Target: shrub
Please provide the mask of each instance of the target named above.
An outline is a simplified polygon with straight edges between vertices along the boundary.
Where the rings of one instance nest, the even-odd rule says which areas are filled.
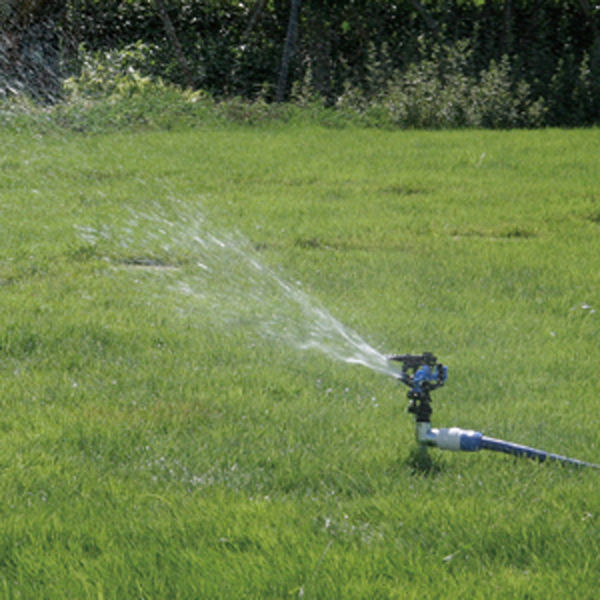
[[[476,76],[472,72],[472,51],[468,42],[463,40],[451,46],[434,46],[427,57],[423,49],[421,60],[410,65],[402,72],[398,71],[375,93],[368,95],[358,88],[348,85],[336,104],[339,109],[353,111],[361,115],[370,123],[376,114],[381,125],[392,124],[403,127],[424,128],[459,127],[464,126],[498,128],[521,127],[535,127],[543,124],[546,109],[543,99],[532,100],[529,86],[526,82],[513,80],[509,59],[505,55],[499,63],[492,60],[487,68]]]
[[[153,126],[170,127],[183,118],[210,114],[214,102],[205,92],[182,89],[174,84],[166,83],[160,78],[146,74],[144,68],[152,61],[151,56],[157,49],[139,42],[119,50],[90,53],[80,47],[81,73],[65,80],[63,84],[64,100],[53,109],[54,117],[60,126],[80,130],[99,130],[136,126]]]
[[[152,84],[153,80],[150,76],[143,76],[143,69],[154,49],[144,43],[138,42],[127,46],[120,50],[100,51],[93,53],[87,52],[84,46],[80,46],[79,53],[79,59],[81,66],[79,75],[67,78],[63,83],[63,87],[67,100],[73,102],[90,99],[98,99],[130,97],[136,93],[143,93],[148,86]]]
[[[17,125],[25,122],[46,128],[56,126],[81,131],[99,131],[137,127],[172,127],[178,124],[223,121],[250,124],[303,119],[335,127],[354,122],[368,126],[417,128],[476,127],[499,128],[544,126],[547,112],[544,99],[533,99],[529,85],[523,81],[515,81],[509,60],[506,56],[497,62],[492,60],[484,71],[475,74],[472,50],[468,41],[461,41],[451,46],[434,45],[429,49],[422,47],[420,60],[408,65],[403,71],[391,69],[386,46],[378,52],[371,48],[372,62],[367,70],[367,81],[356,85],[347,83],[333,110],[326,108],[326,103],[315,90],[310,64],[306,69],[304,79],[293,86],[291,104],[269,103],[270,89],[265,85],[254,101],[239,96],[216,102],[207,92],[184,89],[151,74],[156,48],[139,42],[117,50],[89,52],[82,46],[79,50],[80,73],[63,81],[61,101],[52,106],[37,106],[22,95],[4,101],[0,108],[0,123]],[[597,109],[598,88],[591,58],[582,62],[580,72],[571,75],[578,83],[573,93],[579,112],[587,116]],[[564,80],[555,75],[556,80],[564,86]]]
[[[510,71],[510,65],[507,55],[498,63],[492,60],[487,70],[482,72],[479,82],[472,87],[469,100],[469,125],[480,127],[497,128],[524,127],[536,127],[542,125],[545,109],[543,99],[531,100],[530,87],[526,82],[522,81],[513,84]]]

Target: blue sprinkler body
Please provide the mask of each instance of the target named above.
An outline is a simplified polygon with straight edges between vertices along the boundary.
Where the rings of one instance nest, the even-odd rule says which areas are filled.
[[[484,436],[481,432],[454,427],[437,429],[431,426],[431,392],[445,384],[448,377],[448,368],[440,363],[432,353],[427,352],[419,355],[392,355],[387,359],[402,363],[402,370],[397,379],[409,387],[407,395],[409,402],[408,412],[415,415],[417,441],[422,448],[435,447],[446,450],[474,452],[482,450],[489,450],[534,459],[540,462],[548,460],[576,466],[600,469],[600,465],[571,458],[507,441]]]

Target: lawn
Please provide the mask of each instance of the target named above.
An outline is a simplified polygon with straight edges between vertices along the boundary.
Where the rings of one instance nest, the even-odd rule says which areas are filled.
[[[416,473],[409,459],[416,442],[404,389],[383,371],[382,354],[433,351],[449,368],[449,382],[433,395],[433,425],[462,427],[588,461],[600,462],[598,349],[600,340],[600,182],[598,130],[481,131],[416,132],[329,128],[289,124],[103,134],[2,132],[0,140],[0,598],[444,598],[466,594],[473,598],[596,598],[600,581],[600,473],[487,453],[432,453],[436,467],[430,474]],[[371,368],[347,362],[355,350]]]

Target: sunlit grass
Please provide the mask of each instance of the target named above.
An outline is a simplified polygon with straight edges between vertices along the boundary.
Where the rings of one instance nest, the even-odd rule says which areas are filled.
[[[259,337],[254,329],[176,291],[173,282],[192,281],[199,267],[193,244],[166,244],[159,219],[177,223],[195,207],[218,232],[239,232],[262,263],[302,289],[381,352],[434,351],[450,368],[449,383],[434,394],[434,425],[476,428],[487,434],[596,462],[600,460],[597,363],[600,274],[598,259],[599,209],[598,131],[472,132],[391,132],[274,126],[267,127],[62,137],[2,134],[0,157],[0,382],[0,512],[0,591],[3,597],[152,598],[414,598],[468,594],[473,597],[594,598],[597,589],[598,515],[597,473],[515,460],[501,455],[438,454],[431,476],[415,475],[408,460],[413,446],[413,426],[402,389],[383,375]],[[223,274],[223,281],[244,275],[237,270]]]

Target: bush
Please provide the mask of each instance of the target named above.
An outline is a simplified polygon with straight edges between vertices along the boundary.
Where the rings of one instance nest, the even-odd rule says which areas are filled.
[[[58,127],[91,132],[137,127],[169,128],[182,123],[200,124],[221,121],[249,124],[304,119],[334,127],[356,122],[368,126],[414,128],[481,127],[492,128],[535,127],[544,125],[547,111],[544,99],[533,99],[528,83],[514,80],[509,59],[505,57],[498,62],[492,60],[486,69],[475,74],[470,44],[465,40],[451,46],[435,45],[429,50],[421,48],[421,59],[407,66],[403,72],[391,70],[385,47],[378,52],[370,51],[372,62],[367,70],[367,81],[358,86],[347,84],[333,109],[328,109],[314,88],[310,66],[306,69],[304,79],[293,86],[291,104],[268,103],[269,89],[266,85],[253,101],[239,96],[217,102],[206,92],[184,89],[150,73],[157,48],[140,42],[116,50],[89,52],[82,46],[79,50],[80,73],[63,81],[62,100],[53,106],[39,107],[22,95],[0,104],[0,124],[20,126],[28,120],[38,128]],[[581,115],[589,115],[597,106],[598,88],[592,68],[592,60],[583,61],[579,74],[572,75],[578,82],[574,92]]]
[[[198,119],[213,114],[213,101],[206,93],[182,89],[159,78],[145,75],[143,70],[149,56],[155,49],[138,42],[119,50],[89,53],[82,46],[79,51],[81,70],[79,74],[65,80],[62,85],[61,101],[51,106],[38,106],[24,95],[16,96],[0,104],[0,122],[7,126],[22,128],[26,124],[44,129],[58,127],[81,131],[92,132],[144,126],[169,127],[186,118]]]
[[[144,43],[138,42],[122,49],[91,53],[87,52],[84,46],[79,47],[79,60],[81,67],[78,75],[66,79],[63,84],[63,88],[67,101],[76,102],[89,99],[130,97],[136,93],[142,92],[154,82],[151,77],[143,75],[144,66],[150,61],[150,57],[154,49]]]
[[[139,42],[121,49],[102,52],[88,53],[84,48],[80,48],[81,71],[77,76],[66,79],[63,85],[64,101],[54,108],[54,117],[61,126],[79,130],[98,130],[127,128],[139,126],[170,127],[186,118],[198,118],[212,114],[213,102],[209,95],[201,91],[187,90],[165,82],[161,78],[145,74],[145,67],[152,63],[152,56],[157,49]]]
[[[252,124],[289,118],[288,109],[285,105],[267,103],[265,97],[269,91],[265,89],[253,102],[238,96],[218,103],[206,92],[185,89],[154,76],[146,74],[145,67],[152,62],[152,55],[157,49],[139,42],[119,50],[88,52],[83,46],[79,50],[80,73],[63,81],[61,101],[52,106],[40,106],[22,93],[0,103],[0,124],[14,128],[33,127],[44,130],[57,127],[83,132],[100,132],[141,127],[169,128],[185,124],[202,124],[220,122]]]
[[[532,100],[529,85],[522,81],[514,83],[509,60],[506,56],[498,63],[492,60],[487,68],[476,76],[472,74],[473,68],[471,61],[472,53],[468,41],[461,41],[451,46],[434,46],[429,56],[422,56],[421,60],[408,66],[403,72],[396,72],[380,89],[369,96],[358,88],[348,85],[336,105],[341,110],[350,110],[362,115],[367,122],[373,122],[374,117],[383,125],[417,128],[468,127],[505,128],[516,127],[535,127],[543,125],[546,108],[543,99]]]
[[[508,57],[504,56],[499,64],[492,60],[487,70],[482,72],[479,82],[472,88],[469,99],[469,125],[480,127],[495,128],[528,127],[542,126],[546,109],[543,99],[531,100],[530,85],[523,81],[513,85]]]

